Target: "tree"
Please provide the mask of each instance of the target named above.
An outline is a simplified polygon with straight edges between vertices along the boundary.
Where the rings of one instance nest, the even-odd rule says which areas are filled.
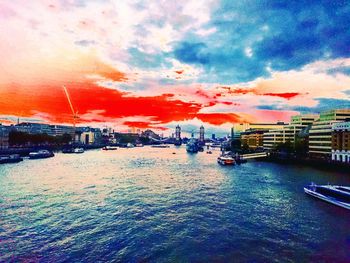
[[[243,152],[244,153],[246,153],[250,151],[250,148],[248,144],[246,143],[244,143],[241,149]]]
[[[290,140],[287,141],[283,143],[282,142],[277,144],[274,146],[274,150],[280,152],[290,153],[294,152],[294,147]]]
[[[298,138],[297,136],[294,147],[295,149],[296,154],[300,156],[306,156],[308,151],[308,143],[306,138]]]
[[[236,152],[241,150],[241,141],[238,139],[235,139],[231,140],[231,150],[232,152]]]

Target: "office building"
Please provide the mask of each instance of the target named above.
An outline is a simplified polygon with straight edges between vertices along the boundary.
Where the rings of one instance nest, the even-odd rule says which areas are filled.
[[[283,122],[278,122],[276,123],[246,123],[234,124],[231,130],[231,134],[232,139],[240,139],[240,137],[241,133],[246,131],[249,130],[263,130],[282,129],[286,124]]]
[[[324,112],[320,114],[320,118],[314,122],[309,132],[309,154],[311,157],[325,159],[331,159],[332,155],[332,125],[339,122],[344,122],[345,120],[350,118],[350,109],[335,109],[337,110],[332,110]]]
[[[295,143],[297,135],[303,131],[310,128],[314,121],[318,119],[319,115],[313,114],[304,114],[300,115],[292,116],[290,124],[284,126],[280,129],[274,129],[264,133],[263,136],[263,147],[268,150],[271,150],[279,144],[288,142]]]

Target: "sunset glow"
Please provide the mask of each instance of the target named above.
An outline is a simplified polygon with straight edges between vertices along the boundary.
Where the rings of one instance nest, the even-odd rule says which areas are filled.
[[[186,125],[196,125],[202,123],[210,126],[227,127],[236,122],[289,121],[290,116],[300,113],[317,112],[330,108],[350,106],[350,37],[346,22],[349,16],[348,9],[339,4],[322,5],[317,3],[310,5],[307,11],[301,5],[276,4],[272,1],[259,1],[246,4],[242,1],[136,1],[101,1],[79,0],[26,1],[15,0],[0,2],[0,28],[1,32],[0,51],[2,55],[0,62],[0,122],[9,123],[18,117],[39,122],[74,123],[62,86],[66,85],[72,98],[72,102],[79,115],[79,124],[93,123],[101,126],[107,124],[121,130],[129,128],[152,128],[162,130],[173,128],[175,123]]]

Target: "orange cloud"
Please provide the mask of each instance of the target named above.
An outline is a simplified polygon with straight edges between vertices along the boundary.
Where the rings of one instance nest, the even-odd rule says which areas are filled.
[[[243,121],[241,117],[239,115],[232,113],[199,113],[195,115],[197,116],[196,117],[204,122],[206,122],[215,125],[220,125],[226,123],[238,123]]]

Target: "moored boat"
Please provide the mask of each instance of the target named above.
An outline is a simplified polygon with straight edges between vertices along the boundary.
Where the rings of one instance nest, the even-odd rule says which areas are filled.
[[[12,154],[10,155],[6,155],[0,156],[0,164],[11,163],[17,163],[24,160],[23,159],[23,158],[18,155],[20,154]]]
[[[155,148],[170,148],[170,146],[168,145],[153,145],[150,147]]]
[[[111,150],[116,150],[119,148],[116,146],[105,146],[101,149],[106,151]]]
[[[85,149],[84,151],[84,148],[78,147],[80,148],[74,148],[73,152],[76,153],[80,154],[78,153],[84,153]]]
[[[77,148],[70,147],[72,148],[64,148],[62,151],[62,153],[69,154],[77,153],[78,154],[80,153],[84,153],[85,149],[84,151],[84,148],[80,147],[75,147]]]
[[[36,152],[31,152],[29,153],[29,157],[30,159],[34,159],[49,158],[54,156],[54,153],[52,151],[44,150],[40,150]]]
[[[181,146],[182,144],[182,140],[181,139],[177,139],[176,141],[175,139],[174,145],[177,146]]]
[[[234,165],[235,163],[235,161],[233,157],[228,155],[222,155],[218,157],[217,160],[219,164],[224,165]]]
[[[62,148],[62,153],[68,154],[73,153],[74,153],[74,148],[64,148],[63,150]]]
[[[199,150],[198,140],[194,139],[196,138],[192,138],[187,142],[186,147],[186,151],[190,153],[197,153]]]
[[[345,186],[329,185],[318,185],[311,183],[311,184],[305,187],[304,188],[304,192],[309,195],[330,203],[347,209],[350,209],[350,187]]]

